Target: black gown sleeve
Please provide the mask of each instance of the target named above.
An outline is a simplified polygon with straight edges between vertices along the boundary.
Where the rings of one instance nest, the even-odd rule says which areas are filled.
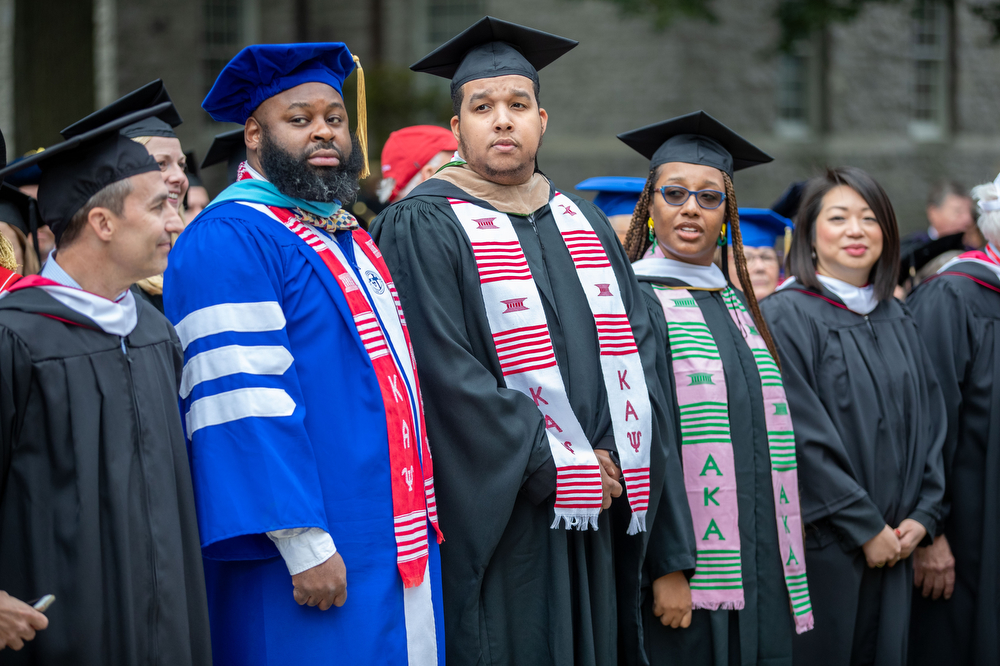
[[[811,317],[800,311],[790,302],[793,296],[789,294],[778,294],[762,301],[761,309],[773,336],[781,361],[783,382],[794,426],[799,473],[802,518],[804,523],[812,523],[827,517],[849,546],[859,547],[879,533],[887,525],[881,511],[852,473],[850,459],[840,435],[820,397],[816,370],[821,342],[819,325]]]
[[[963,404],[964,381],[972,358],[971,329],[968,314],[969,310],[961,293],[950,285],[947,280],[939,278],[923,285],[907,301],[927,353],[927,357],[939,383],[944,404],[947,431],[943,447],[943,462],[946,479],[950,479],[958,443],[960,420]],[[950,511],[950,489],[946,483],[936,536],[942,533]]]
[[[941,508],[945,493],[945,469],[943,459],[944,446],[950,427],[943,392],[927,347],[916,330],[916,326],[908,307],[904,305],[903,309],[909,316],[916,363],[921,366],[917,370],[926,390],[924,407],[928,416],[926,420],[928,431],[922,434],[921,444],[926,447],[925,461],[917,504],[907,517],[920,523],[927,529],[927,535],[920,545],[929,545],[942,528]],[[943,318],[944,313],[939,311],[938,316]]]
[[[27,389],[31,375],[31,367],[30,354],[20,339],[5,328],[0,327],[0,500],[4,497],[7,478],[15,445],[23,423],[28,393]]]
[[[681,457],[679,431],[666,438],[670,446],[666,464],[663,492],[650,533],[646,559],[646,570],[650,583],[660,577],[678,571],[693,572],[695,565],[696,544],[691,515],[685,489]],[[650,376],[650,383],[657,383],[666,402],[665,410],[673,410],[675,406],[671,362],[668,349],[666,324],[661,304],[648,286],[643,284],[642,294],[649,316],[657,349],[654,376]],[[670,419],[669,425],[675,431],[674,420]]]

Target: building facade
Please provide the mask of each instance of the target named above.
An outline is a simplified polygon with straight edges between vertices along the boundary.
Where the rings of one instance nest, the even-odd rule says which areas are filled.
[[[406,72],[406,66],[486,13],[580,40],[580,46],[542,72],[541,102],[551,117],[539,159],[541,168],[564,188],[592,175],[646,175],[647,163],[614,138],[617,133],[702,108],[776,157],[774,163],[737,174],[736,187],[741,205],[769,205],[790,184],[829,166],[852,164],[870,171],[890,193],[904,232],[925,226],[926,193],[933,182],[946,176],[970,186],[995,178],[1000,166],[1000,87],[993,83],[1000,68],[1000,46],[992,44],[988,26],[969,11],[967,1],[926,2],[917,14],[909,3],[871,5],[853,22],[800,38],[790,54],[778,53],[777,0],[714,0],[717,23],[684,19],[659,32],[649,17],[621,15],[617,4],[600,0],[45,0],[0,0],[0,125],[8,138],[8,158],[57,140],[57,131],[80,116],[155,78],[163,78],[185,121],[179,132],[185,148],[203,155],[213,135],[231,128],[213,122],[198,106],[224,63],[242,47],[253,42],[344,41],[361,57],[368,74],[380,138],[396,123],[446,121],[448,82]],[[225,176],[205,173],[216,190]]]

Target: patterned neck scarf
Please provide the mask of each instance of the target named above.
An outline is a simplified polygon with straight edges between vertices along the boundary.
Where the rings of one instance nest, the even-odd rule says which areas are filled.
[[[693,609],[742,610],[745,604],[742,574],[742,558],[735,463],[725,373],[720,353],[697,301],[687,289],[652,285],[662,306],[667,325],[680,419],[685,486],[694,525],[697,548],[695,573],[690,582]],[[754,357],[761,382],[764,415],[767,433],[779,552],[796,631],[801,634],[814,626],[806,573],[798,487],[795,438],[780,373],[749,313],[730,286],[720,290],[727,309]]]

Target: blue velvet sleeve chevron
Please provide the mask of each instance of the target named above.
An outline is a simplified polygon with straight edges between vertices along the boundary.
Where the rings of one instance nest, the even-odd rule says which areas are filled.
[[[201,218],[181,235],[170,255],[164,290],[165,312],[176,328],[184,349],[184,366],[180,396],[180,407],[189,449],[204,556],[224,560],[272,558],[280,554],[264,533],[285,528],[316,527],[329,531],[313,447],[303,423],[305,407],[286,328],[285,305],[283,301],[287,248],[252,224],[216,214]],[[233,203],[216,210],[230,215],[243,209],[249,217],[260,213]]]

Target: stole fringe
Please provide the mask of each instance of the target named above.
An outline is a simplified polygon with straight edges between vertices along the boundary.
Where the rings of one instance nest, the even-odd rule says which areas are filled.
[[[580,531],[586,531],[589,527],[596,531],[598,530],[598,515],[571,515],[557,511],[553,522],[549,529],[558,529],[562,521],[565,521],[565,529],[568,530],[574,528]]]
[[[631,517],[629,526],[626,534],[630,536],[637,534],[639,532],[646,532],[646,512],[644,511],[639,512],[633,511]]]
[[[799,618],[795,618],[795,629],[797,634],[802,634],[814,629],[814,617],[812,613],[805,617],[805,621],[800,623]]]
[[[405,589],[411,589],[417,587],[423,583],[423,576],[422,574],[418,576],[401,576]]]

